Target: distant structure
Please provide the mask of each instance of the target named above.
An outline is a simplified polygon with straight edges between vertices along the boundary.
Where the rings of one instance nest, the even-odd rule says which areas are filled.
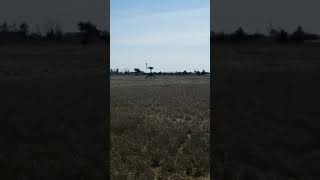
[[[149,69],[151,71],[147,74],[146,78],[149,78],[154,77],[154,73],[153,75],[152,71],[154,68],[147,65],[147,62],[146,64],[146,69]]]

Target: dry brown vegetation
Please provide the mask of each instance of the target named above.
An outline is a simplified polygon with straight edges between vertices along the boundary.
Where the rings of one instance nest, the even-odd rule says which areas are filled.
[[[259,43],[221,44],[212,44],[213,64],[215,68],[215,76],[213,86],[214,96],[213,129],[212,134],[214,141],[212,150],[213,160],[213,178],[222,180],[229,179],[281,180],[288,179],[296,180],[309,179],[319,179],[320,148],[319,143],[319,118],[320,86],[318,82],[320,78],[320,44],[271,44]]]
[[[209,77],[205,76],[158,76],[153,79],[145,79],[145,76],[111,76],[111,166],[111,179],[124,179],[128,178],[135,179],[208,179],[209,169],[209,86]]]
[[[94,179],[106,179],[107,140],[106,131],[107,104],[106,100],[107,94],[106,74],[105,67],[107,59],[106,46],[101,44],[83,46],[75,44],[56,43],[27,44],[13,44],[0,46],[0,148],[0,160],[1,178],[6,179]]]

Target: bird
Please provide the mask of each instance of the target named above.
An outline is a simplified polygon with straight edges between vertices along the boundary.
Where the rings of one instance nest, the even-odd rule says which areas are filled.
[[[148,75],[147,74],[147,78],[150,77],[152,77],[153,76],[152,71],[154,68],[154,67],[149,66],[149,68],[146,62],[146,69],[149,69],[150,71]]]

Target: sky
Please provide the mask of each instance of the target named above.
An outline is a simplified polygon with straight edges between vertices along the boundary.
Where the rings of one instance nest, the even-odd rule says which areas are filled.
[[[210,4],[209,0],[164,0],[160,1],[140,0],[111,0],[110,23],[110,53],[110,65],[113,69],[117,68],[121,70],[129,69],[131,72],[135,67],[147,72],[146,63],[150,66],[154,67],[154,72],[166,72],[204,70],[209,71],[210,67]]]
[[[320,0],[227,0],[211,0],[211,19],[212,27],[218,30],[231,31],[241,26],[251,31],[264,31],[268,25],[272,24],[276,27],[280,26],[289,30],[295,28],[298,24],[303,26],[308,31],[320,34],[320,23],[317,22],[317,19],[320,15],[319,6],[320,8]],[[80,20],[89,20],[97,24],[99,28],[109,29],[109,0],[1,0],[0,7],[0,23],[4,21],[14,22],[18,23],[24,20],[33,25],[37,24],[42,28],[47,24],[54,23],[58,23],[67,31],[72,31],[77,30],[76,22]],[[135,8],[146,6],[158,9],[164,9],[169,8],[173,9],[178,6],[182,8],[193,7],[201,7],[204,0],[186,0],[186,4],[184,0],[171,0],[171,2],[167,0],[111,0],[117,8]]]
[[[221,31],[230,32],[241,26],[248,32],[266,32],[270,24],[275,28],[283,28],[290,32],[292,32],[298,25],[302,25],[306,31],[320,34],[320,24],[317,19],[320,15],[319,6],[320,8],[320,0],[240,0],[211,0],[211,28],[217,31]]]
[[[0,23],[6,21],[10,24],[15,23],[19,24],[23,21],[26,21],[31,26],[31,30],[36,30],[35,26],[38,25],[40,31],[44,32],[49,27],[53,24],[57,24],[61,26],[63,30],[68,32],[73,31],[77,31],[77,24],[80,20],[84,21],[88,20],[97,25],[98,29],[109,30],[109,0],[1,0],[0,7]]]

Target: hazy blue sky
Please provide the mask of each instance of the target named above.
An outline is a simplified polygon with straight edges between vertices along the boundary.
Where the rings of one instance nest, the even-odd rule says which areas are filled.
[[[306,31],[320,33],[320,24],[317,19],[320,15],[319,6],[320,8],[320,0],[211,0],[211,17],[212,27],[218,31],[224,31],[228,32],[233,31],[240,26],[243,26],[245,30],[252,32],[258,31],[262,32],[266,31],[269,24],[272,24],[276,28],[280,27],[292,32],[298,25],[302,25]]]
[[[4,21],[11,23],[9,24],[15,23],[19,24],[23,21],[27,21],[31,26],[32,30],[35,30],[35,26],[38,25],[40,29],[43,32],[53,24],[58,24],[62,27],[64,31],[76,31],[78,21],[90,21],[97,25],[99,29],[109,29],[109,0],[1,0],[0,7],[0,24]]]
[[[209,72],[210,62],[210,0],[164,0],[160,1],[142,0],[110,0],[110,20],[111,54],[110,58],[111,68],[118,68],[121,70],[128,68],[132,71],[135,67],[145,71],[145,62],[154,67],[154,71],[181,71],[185,70],[189,71],[206,69]]]
[[[218,30],[232,31],[241,26],[251,31],[264,31],[268,25],[272,24],[276,27],[280,26],[289,30],[293,30],[298,25],[302,25],[308,31],[320,33],[320,23],[318,23],[320,0],[211,0],[211,17],[212,27]],[[33,26],[37,23],[42,28],[51,23],[58,23],[67,31],[72,31],[77,30],[76,23],[80,20],[90,20],[99,26],[99,28],[109,29],[109,0],[1,0],[0,7],[0,24],[5,20],[11,23],[18,23],[24,20],[29,22]],[[173,11],[178,9],[201,8],[208,6],[209,0],[156,0],[112,0],[114,10],[125,15],[125,10],[131,10],[127,13],[133,15],[132,11],[146,12],[161,11]]]

